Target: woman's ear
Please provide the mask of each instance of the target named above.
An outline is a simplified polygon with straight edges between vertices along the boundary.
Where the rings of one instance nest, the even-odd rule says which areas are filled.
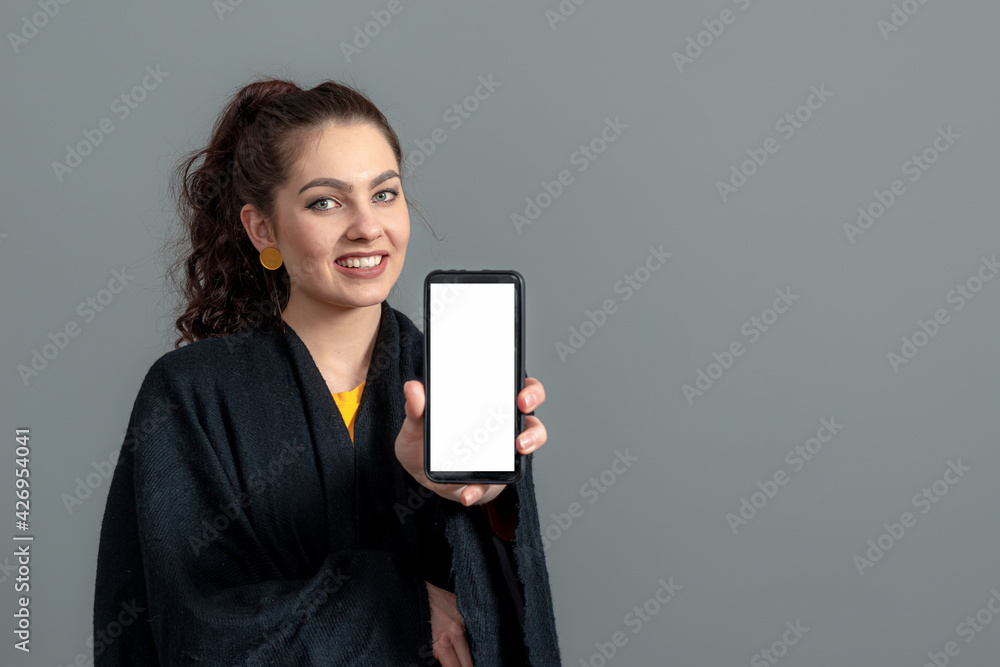
[[[240,216],[241,222],[255,248],[260,251],[267,247],[276,246],[276,242],[270,230],[266,220],[257,208],[252,204],[245,204],[240,211]]]

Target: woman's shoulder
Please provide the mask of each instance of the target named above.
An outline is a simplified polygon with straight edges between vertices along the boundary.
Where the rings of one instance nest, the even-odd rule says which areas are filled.
[[[202,339],[165,352],[151,363],[142,380],[133,404],[131,420],[147,433],[166,421],[201,420],[203,416],[229,414],[233,405],[251,405],[261,397],[255,395],[254,387],[267,386],[283,392],[282,379],[287,373],[273,371],[280,360],[272,351],[281,349],[276,343],[274,332],[253,330],[227,336]]]
[[[230,335],[200,339],[165,352],[151,364],[143,384],[162,382],[182,391],[201,392],[223,388],[239,393],[241,389],[265,383],[271,385],[291,380],[290,367],[295,365],[295,355],[285,332],[277,325],[248,327]],[[383,356],[401,366],[405,375],[422,375],[424,334],[407,315],[385,303],[395,322],[393,334],[379,338],[396,349],[383,351]]]
[[[151,376],[168,377],[174,384],[195,385],[207,384],[217,386],[221,383],[240,384],[245,375],[256,369],[270,366],[280,354],[278,331],[256,327],[252,327],[232,334],[201,339],[164,352],[151,365],[147,373],[147,379]]]

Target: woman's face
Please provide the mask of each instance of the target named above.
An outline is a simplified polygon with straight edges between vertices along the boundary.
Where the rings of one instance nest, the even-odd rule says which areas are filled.
[[[403,266],[410,228],[408,211],[393,151],[379,130],[369,124],[332,125],[309,137],[297,162],[292,165],[287,182],[275,192],[274,217],[277,241],[263,245],[276,245],[291,279],[292,291],[289,302],[305,299],[319,304],[343,307],[363,307],[381,303],[399,277]],[[381,262],[372,268],[347,268],[337,264],[352,254],[363,264],[365,255]]]

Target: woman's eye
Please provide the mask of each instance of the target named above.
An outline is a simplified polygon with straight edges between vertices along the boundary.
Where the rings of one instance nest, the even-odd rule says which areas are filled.
[[[397,190],[391,189],[386,189],[381,191],[375,195],[375,199],[380,203],[386,203],[390,202],[395,199],[398,194]]]
[[[326,197],[318,199],[307,207],[310,208],[320,210],[330,210],[333,206],[333,202],[332,198]],[[328,205],[323,206],[324,202]]]

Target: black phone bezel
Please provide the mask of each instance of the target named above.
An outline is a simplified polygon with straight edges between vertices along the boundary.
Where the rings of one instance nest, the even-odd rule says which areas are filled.
[[[432,413],[430,402],[431,362],[430,342],[432,333],[430,321],[430,284],[459,283],[509,283],[515,285],[515,365],[514,390],[512,397],[517,424],[514,438],[524,430],[525,416],[517,406],[517,396],[526,381],[524,346],[525,330],[524,318],[525,302],[525,285],[523,276],[515,270],[432,270],[425,278],[423,302],[424,328],[424,375],[423,380],[425,392],[424,435],[424,473],[429,480],[436,483],[453,483],[510,484],[519,482],[524,474],[524,455],[517,451],[515,441],[510,442],[514,452],[514,471],[431,471],[430,466],[430,428]]]

